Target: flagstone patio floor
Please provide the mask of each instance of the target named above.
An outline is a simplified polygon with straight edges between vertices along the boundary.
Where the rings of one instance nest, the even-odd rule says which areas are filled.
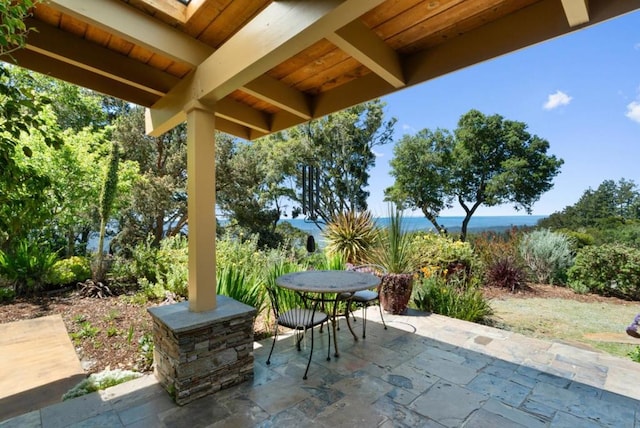
[[[151,375],[101,391],[24,414],[0,423],[0,428],[19,427],[306,427],[573,427],[640,427],[640,364],[564,343],[534,339],[522,335],[441,316],[411,311],[406,315],[384,315],[389,329],[383,330],[377,309],[370,308],[366,339],[353,340],[342,320],[339,335],[340,357],[326,361],[328,333],[315,331],[315,346],[308,380],[302,380],[311,340],[305,339],[305,348],[299,353],[295,348],[291,334],[276,343],[271,365],[265,365],[272,339],[255,343],[254,380],[208,396],[181,407],[176,405]],[[362,322],[359,318],[355,325],[356,332],[361,332]]]

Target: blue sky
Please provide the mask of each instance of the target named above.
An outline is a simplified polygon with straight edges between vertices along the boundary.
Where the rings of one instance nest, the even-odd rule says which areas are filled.
[[[560,173],[554,180],[554,187],[542,196],[533,208],[533,215],[547,215],[574,204],[588,188],[597,188],[604,180],[625,178],[640,185],[640,12],[635,12],[456,72],[385,97],[387,117],[397,117],[395,141],[405,134],[413,134],[424,128],[455,129],[459,117],[471,109],[477,109],[487,115],[499,114],[508,119],[526,123],[530,132],[550,142],[549,153],[565,161]],[[385,216],[388,206],[383,200],[383,190],[394,182],[389,173],[389,164],[393,151],[393,143],[375,149],[378,157],[369,182],[369,207],[375,216]],[[520,215],[510,205],[497,207],[480,207],[475,215]],[[441,215],[464,215],[462,208],[456,206]],[[418,212],[406,215],[422,215]]]

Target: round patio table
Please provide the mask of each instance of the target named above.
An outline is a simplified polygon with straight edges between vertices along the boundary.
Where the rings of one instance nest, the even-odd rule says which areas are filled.
[[[380,278],[373,274],[353,271],[327,270],[316,270],[312,271],[303,271],[286,274],[276,278],[276,284],[281,287],[301,293],[319,293],[321,302],[334,302],[333,310],[332,325],[334,337],[334,341],[335,357],[339,356],[336,331],[336,310],[339,297],[341,293],[346,293],[351,294],[358,291],[374,288],[380,284]],[[355,340],[357,340],[357,336],[350,325],[348,313],[346,319],[348,327]],[[326,297],[327,294],[336,294],[333,298]]]

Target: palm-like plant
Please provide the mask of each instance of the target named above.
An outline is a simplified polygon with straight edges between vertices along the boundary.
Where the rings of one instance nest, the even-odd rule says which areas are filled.
[[[326,251],[330,254],[341,254],[348,263],[358,264],[367,258],[367,253],[376,241],[377,235],[377,231],[375,224],[369,211],[347,211],[337,215],[325,228],[324,235],[327,241]]]

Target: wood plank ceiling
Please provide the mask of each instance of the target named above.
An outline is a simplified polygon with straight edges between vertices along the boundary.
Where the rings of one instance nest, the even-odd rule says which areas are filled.
[[[640,9],[640,0],[282,0],[192,0],[187,7],[177,0],[50,0],[37,6],[26,23],[38,30],[30,33],[27,47],[12,54],[21,66],[148,107],[148,131],[156,136],[184,120],[184,106],[194,102],[215,106],[217,128],[244,139],[253,139],[434,78],[467,66]]]

